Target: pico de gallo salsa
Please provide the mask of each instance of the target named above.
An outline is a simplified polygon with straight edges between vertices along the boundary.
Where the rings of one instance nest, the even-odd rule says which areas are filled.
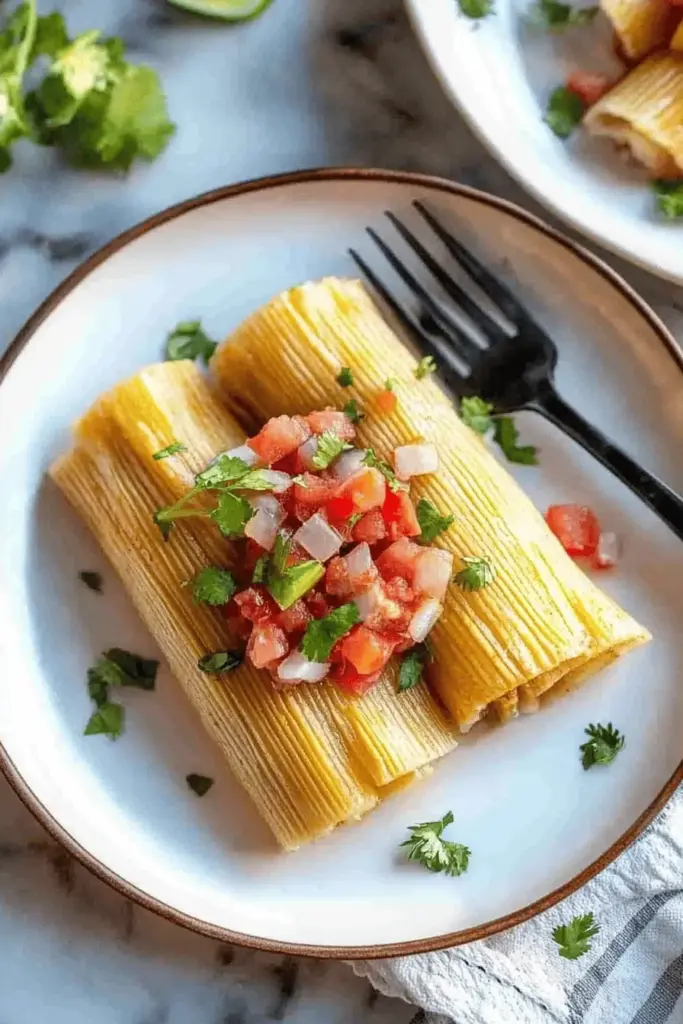
[[[251,471],[267,471],[271,488],[241,494],[251,507],[243,527],[244,556],[237,574],[239,586],[225,607],[232,637],[246,646],[246,657],[255,667],[269,671],[277,688],[329,680],[348,693],[361,696],[376,682],[393,654],[405,652],[423,642],[442,613],[442,602],[451,579],[453,557],[446,551],[417,541],[423,531],[408,490],[411,477],[438,470],[438,455],[433,445],[418,443],[397,447],[388,463],[354,444],[356,429],[346,413],[323,409],[305,416],[281,416],[271,419],[254,438],[224,455],[245,462]]]

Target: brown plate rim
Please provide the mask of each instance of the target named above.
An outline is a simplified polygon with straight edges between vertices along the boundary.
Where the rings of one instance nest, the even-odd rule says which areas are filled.
[[[628,830],[599,857],[569,881],[529,905],[480,926],[418,940],[369,946],[322,946],[269,939],[230,930],[183,913],[130,884],[87,851],[58,822],[30,788],[0,742],[0,769],[16,793],[44,828],[83,865],[118,892],[143,907],[194,932],[243,947],[284,954],[335,959],[369,959],[427,953],[483,939],[531,919],[566,898],[614,861],[642,832],[664,806],[683,779],[683,760],[658,794]],[[0,361],[0,383],[40,325],[92,271],[121,249],[157,227],[201,207],[253,192],[291,185],[338,181],[369,181],[406,185],[464,197],[512,216],[555,241],[609,281],[648,322],[682,371],[683,354],[670,332],[645,301],[610,267],[583,247],[532,214],[509,201],[439,177],[412,172],[342,167],[304,170],[258,178],[219,188],[173,205],[126,230],[85,260],[52,292],[23,326]]]

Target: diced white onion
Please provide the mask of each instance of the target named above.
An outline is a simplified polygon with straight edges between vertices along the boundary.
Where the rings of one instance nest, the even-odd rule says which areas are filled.
[[[373,563],[369,547],[366,542],[361,542],[343,557],[346,564],[347,571],[352,582],[365,574],[372,568]]]
[[[439,465],[438,452],[433,444],[417,444],[397,447],[394,452],[394,463],[397,476],[402,480],[406,480],[414,476],[437,472]]]
[[[259,509],[256,513],[246,524],[244,528],[245,535],[251,538],[264,549],[268,551],[272,550],[283,516],[282,509],[278,517],[263,509]]]
[[[249,501],[257,510],[261,510],[268,513],[281,523],[285,517],[285,513],[278,499],[271,492],[250,492],[248,496]]]
[[[332,465],[332,475],[341,483],[345,482],[357,472],[364,467],[365,452],[358,449],[352,449],[347,451],[342,452]]]
[[[453,564],[453,555],[449,552],[439,548],[428,547],[421,551],[415,562],[413,585],[417,591],[439,600],[443,599],[451,579]]]
[[[257,453],[246,444],[220,453],[211,461],[210,465],[212,465],[223,455],[231,457],[235,457],[240,459],[244,462],[251,468],[257,467],[263,464]]]
[[[423,641],[439,618],[442,612],[442,607],[439,601],[433,598],[429,598],[420,604],[417,610],[414,614],[409,624],[408,631],[412,639],[417,643]]]
[[[277,675],[280,680],[287,683],[302,682],[313,683],[323,681],[330,669],[330,663],[322,663],[310,661],[301,651],[295,650],[286,657],[277,667]]]
[[[270,469],[265,469],[262,472],[269,485],[272,492],[276,494],[285,492],[291,488],[292,484],[292,480],[291,476],[283,472],[277,471]]]
[[[315,466],[313,460],[316,454],[318,446],[318,437],[312,436],[298,448],[298,456],[303,466],[307,470],[315,470]]]
[[[342,538],[339,533],[330,526],[321,513],[315,513],[294,533],[293,540],[302,547],[316,560],[325,562],[338,552],[342,544]]]
[[[388,621],[398,618],[401,614],[401,608],[399,604],[386,596],[381,582],[375,582],[369,589],[353,597],[353,601],[358,609],[360,621],[364,622],[371,617],[376,615]]]
[[[620,551],[620,546],[619,539],[615,533],[610,532],[601,533],[595,556],[595,563],[598,568],[604,569],[613,567],[618,562]]]

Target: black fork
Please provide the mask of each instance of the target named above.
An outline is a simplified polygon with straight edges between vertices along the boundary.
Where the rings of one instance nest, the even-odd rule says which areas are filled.
[[[367,229],[371,238],[418,301],[434,327],[427,329],[424,321],[412,314],[396,297],[355,250],[349,252],[368,280],[392,309],[425,354],[432,356],[443,379],[457,397],[476,395],[491,403],[496,414],[525,410],[537,412],[573,438],[617,476],[683,539],[683,498],[635,462],[567,404],[555,391],[554,376],[558,353],[555,344],[507,287],[490,271],[419,201],[413,202],[415,208],[480,291],[487,296],[511,325],[509,332],[483,308],[475,293],[457,282],[419,240],[395,215],[387,211],[386,216],[449,298],[476,325],[488,344],[484,347],[475,341],[471,332],[452,317],[373,229]],[[463,364],[469,373],[460,372]]]

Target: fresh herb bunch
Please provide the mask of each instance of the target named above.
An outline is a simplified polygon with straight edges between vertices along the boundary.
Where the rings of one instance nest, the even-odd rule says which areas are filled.
[[[593,913],[589,912],[584,915],[575,917],[569,924],[557,926],[553,931],[552,935],[554,940],[559,946],[559,955],[567,959],[576,959],[583,955],[590,950],[591,946],[590,940],[600,931],[600,927],[595,923]]]
[[[408,859],[420,862],[429,870],[435,872],[443,872],[451,876],[459,876],[467,870],[471,853],[467,846],[442,839],[442,834],[447,825],[451,824],[455,818],[450,811],[440,820],[410,826],[411,837],[400,846],[408,848]]]
[[[5,20],[0,35],[0,173],[12,165],[12,146],[23,137],[41,145],[57,147],[71,165],[96,169],[128,170],[136,158],[153,159],[163,151],[175,129],[168,119],[166,101],[156,72],[149,67],[131,64],[125,60],[123,42],[117,38],[102,38],[96,29],[70,39],[62,15],[57,12],[38,18],[36,0],[24,0]],[[35,70],[38,81],[31,91],[25,93],[25,77],[30,68]]]
[[[609,722],[607,726],[590,724],[584,731],[589,736],[589,740],[580,746],[583,767],[586,771],[597,764],[604,765],[611,764],[625,744],[625,737]]]

